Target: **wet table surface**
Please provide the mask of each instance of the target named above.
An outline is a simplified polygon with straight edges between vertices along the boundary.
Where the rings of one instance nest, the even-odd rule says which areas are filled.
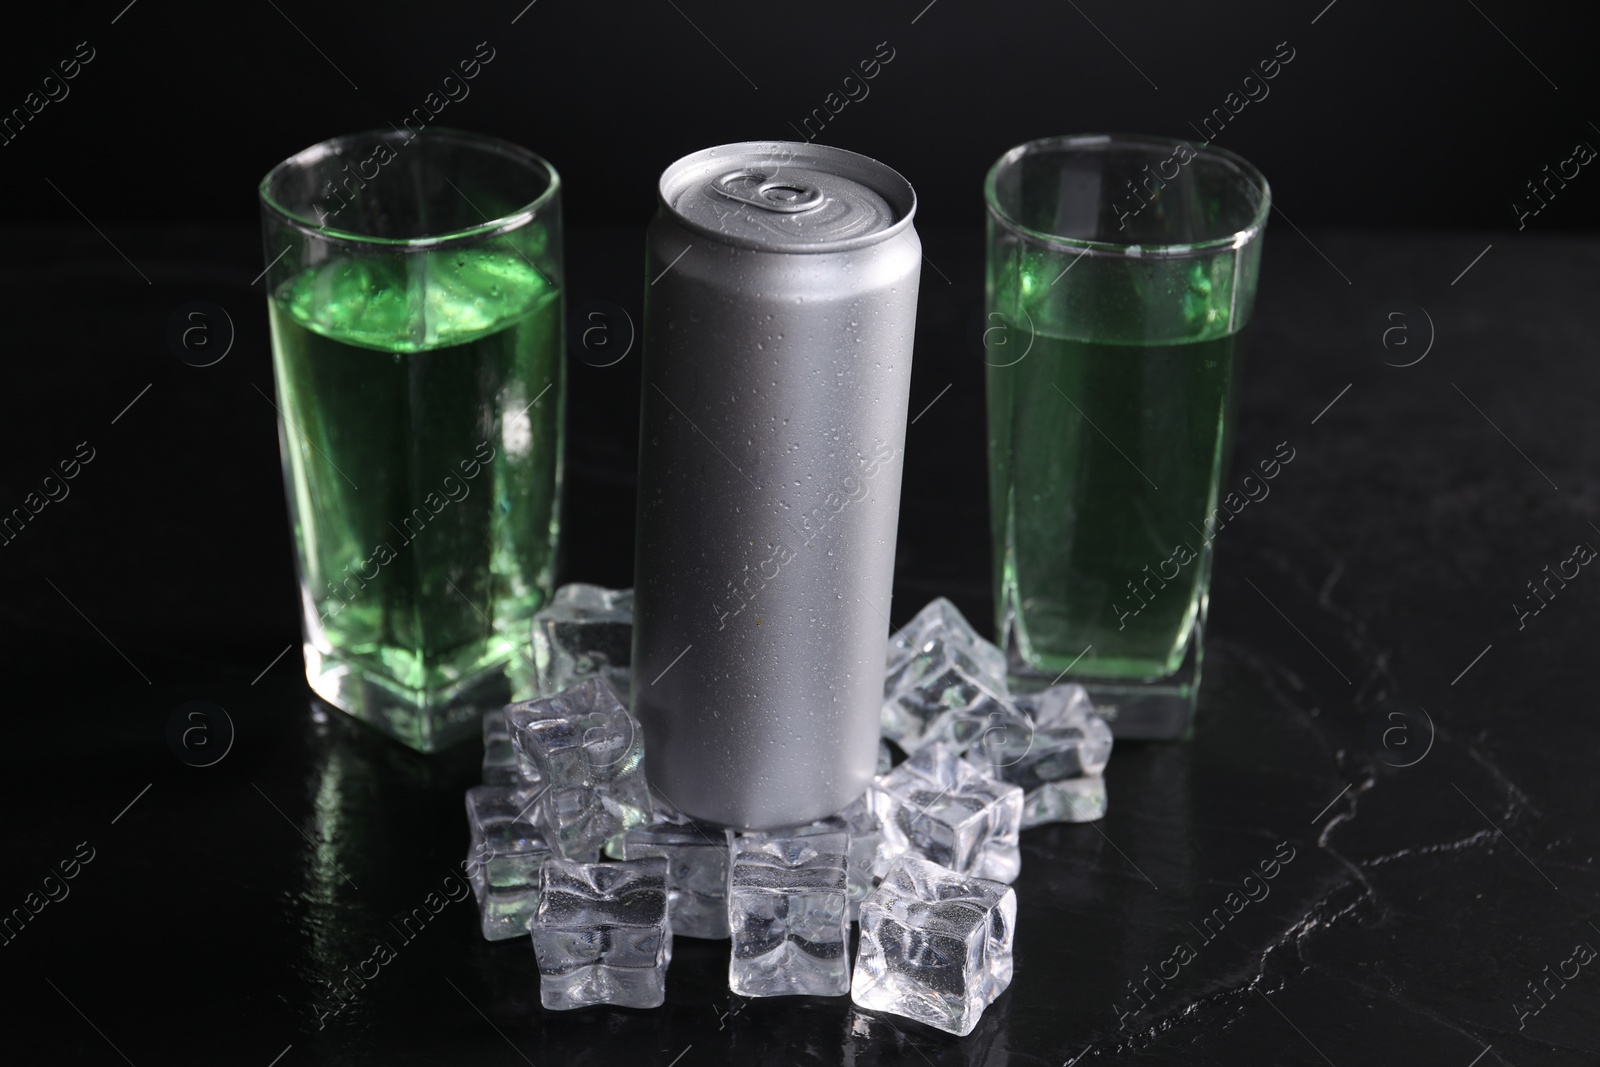
[[[738,999],[726,990],[727,943],[678,940],[662,1010],[543,1013],[529,946],[481,941],[470,896],[406,922],[433,892],[449,893],[467,842],[460,795],[477,777],[478,745],[425,759],[312,702],[300,676],[295,590],[279,475],[256,238],[251,231],[118,231],[118,245],[151,279],[147,287],[96,235],[78,230],[8,230],[7,291],[36,312],[14,322],[5,396],[7,509],[84,442],[94,458],[0,553],[9,737],[4,750],[6,1049],[7,1062],[301,1064],[869,1064],[1270,1063],[1583,1064],[1600,1056],[1595,784],[1600,758],[1587,646],[1600,615],[1600,580],[1585,573],[1529,591],[1600,534],[1600,360],[1579,309],[1600,262],[1595,241],[1525,235],[1298,232],[1280,226],[1269,244],[1229,483],[1286,441],[1295,458],[1219,535],[1202,699],[1191,740],[1117,746],[1108,773],[1108,818],[1024,834],[1014,983],[965,1040],[853,1009],[847,998]],[[911,410],[927,408],[908,435],[894,623],[942,592],[978,619],[989,618],[980,363],[981,235],[930,231]],[[638,351],[607,368],[572,363],[567,579],[629,583]],[[639,231],[571,234],[569,309],[595,300],[620,338],[640,312]],[[226,359],[205,369],[179,363],[165,340],[176,309],[197,298],[225,309],[236,333]],[[230,748],[210,767],[180,761],[168,733],[186,700],[220,704],[236,727]],[[359,970],[365,985],[338,1009],[329,987]]]

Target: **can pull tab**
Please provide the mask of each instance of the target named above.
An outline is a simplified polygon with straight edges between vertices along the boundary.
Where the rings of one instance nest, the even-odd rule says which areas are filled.
[[[724,175],[712,182],[712,188],[722,196],[762,210],[783,214],[792,214],[811,210],[821,206],[826,199],[822,191],[813,184],[797,178],[771,178],[755,171],[741,170]]]

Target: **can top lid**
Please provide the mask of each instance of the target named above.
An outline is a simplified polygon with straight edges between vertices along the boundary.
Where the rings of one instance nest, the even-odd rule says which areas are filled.
[[[834,252],[867,246],[894,237],[909,227],[917,205],[913,188],[900,174],[874,159],[841,149],[801,142],[759,141],[716,146],[683,157],[664,170],[658,186],[661,202],[681,223],[719,242],[757,250],[785,252]]]

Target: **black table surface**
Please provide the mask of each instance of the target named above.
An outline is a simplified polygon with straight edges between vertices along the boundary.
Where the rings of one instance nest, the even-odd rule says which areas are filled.
[[[1229,485],[1286,441],[1295,459],[1219,536],[1202,697],[1191,740],[1117,745],[1107,776],[1110,810],[1104,821],[1025,833],[1013,983],[967,1039],[853,1008],[847,998],[739,999],[726,989],[727,943],[677,940],[663,1009],[543,1012],[528,944],[483,942],[470,897],[408,926],[404,918],[448,886],[467,845],[461,793],[478,778],[478,745],[426,759],[314,702],[302,680],[293,571],[279,472],[257,236],[250,230],[114,229],[105,240],[85,226],[4,231],[10,313],[1,505],[12,509],[84,441],[94,458],[0,553],[0,650],[8,680],[4,759],[4,1058],[8,1063],[447,1064],[878,1064],[1260,1063],[1583,1064],[1600,1057],[1595,781],[1600,746],[1586,644],[1600,615],[1600,580],[1580,571],[1535,601],[1529,588],[1600,537],[1600,362],[1582,310],[1600,264],[1600,242],[1557,235],[1300,231],[1275,219],[1267,251]],[[990,618],[982,429],[981,233],[928,231],[898,556],[894,623],[944,593],[983,624]],[[607,368],[572,362],[565,578],[625,586],[630,580],[638,352]],[[638,229],[570,233],[568,309],[603,300],[619,339],[639,316],[641,239]],[[225,359],[206,369],[180,363],[166,342],[172,316],[190,299],[221,306],[237,334]],[[168,740],[175,712],[191,699],[223,706],[237,730],[226,756],[206,768],[180,762]],[[335,1014],[329,986],[360,970],[366,984]]]

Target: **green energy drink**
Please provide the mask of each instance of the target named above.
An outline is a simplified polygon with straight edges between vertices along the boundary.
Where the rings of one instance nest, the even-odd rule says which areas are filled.
[[[1106,678],[1143,679],[1167,675],[1178,669],[1200,614],[1211,559],[1209,522],[1216,507],[1237,335],[1186,344],[1166,345],[1100,344],[1038,336],[1027,359],[1014,366],[988,368],[993,530],[997,587],[1020,654],[1039,670],[1053,675],[1069,668]]]
[[[472,690],[505,688],[504,669],[526,639],[528,621],[549,595],[553,576],[562,434],[561,298],[559,290],[514,249],[427,252],[420,257],[335,260],[299,273],[280,285],[269,301],[286,483],[299,558],[309,674],[334,703],[391,709],[383,726],[417,748],[433,748],[456,717],[474,722],[471,704],[510,698]],[[464,710],[442,722],[416,710],[453,704]]]
[[[1221,478],[1229,453],[1235,380],[1254,299],[1270,198],[1265,179],[1248,162],[1213,146],[1135,135],[1083,135],[1039,139],[1011,149],[990,170],[985,187],[989,242],[984,343],[997,639],[1005,648],[1011,684],[1020,691],[1068,681],[1082,684],[1119,737],[1178,737],[1188,730],[1198,693],[1214,536],[1227,514],[1218,511]]]

